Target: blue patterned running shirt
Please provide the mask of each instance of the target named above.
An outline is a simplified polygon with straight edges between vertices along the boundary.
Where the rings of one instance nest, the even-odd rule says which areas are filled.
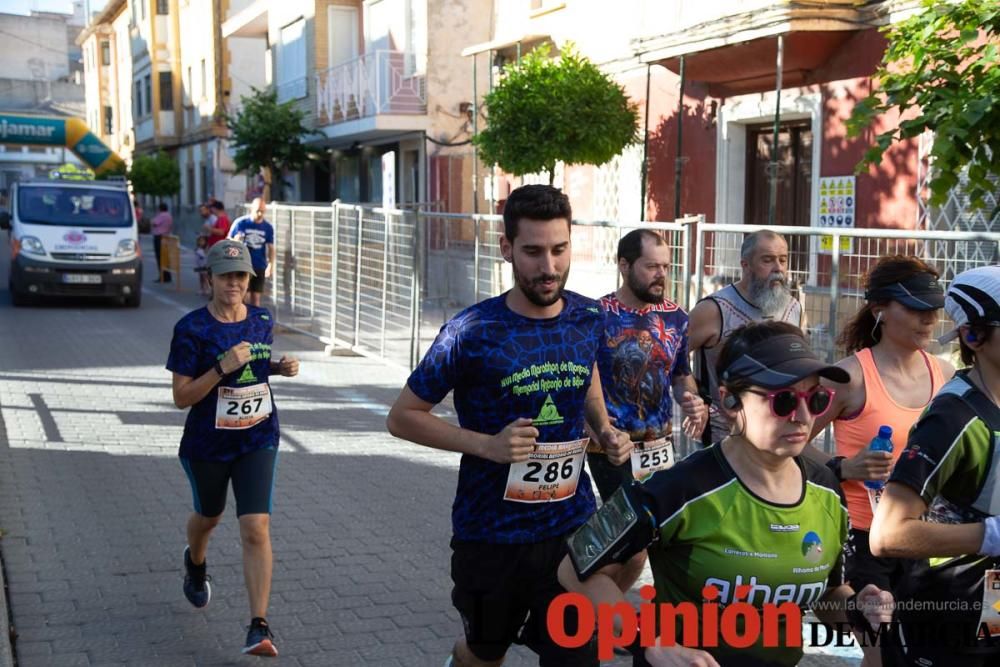
[[[585,439],[584,406],[603,329],[603,316],[597,302],[567,291],[562,312],[554,318],[532,320],[508,309],[505,294],[484,301],[461,312],[444,325],[430,349],[408,380],[408,386],[420,399],[437,405],[452,389],[460,427],[483,434],[497,434],[517,418],[531,418],[539,433],[537,451],[527,463],[500,464],[468,454],[462,455],[457,491],[452,512],[454,536],[456,540],[500,544],[529,544],[560,536],[582,524],[596,508],[589,478],[583,470],[583,442],[577,454],[575,445],[547,446],[541,443],[568,443]]]
[[[266,309],[247,304],[247,318],[241,322],[227,323],[215,319],[205,306],[183,317],[175,326],[166,369],[184,376],[197,378],[212,368],[230,348],[245,340],[251,344],[252,360],[240,369],[226,376],[200,401],[191,407],[187,416],[179,452],[181,457],[209,461],[229,461],[249,452],[278,445],[279,435],[278,415],[268,384],[273,337],[271,316]]]
[[[608,411],[618,428],[627,431],[634,442],[651,441],[669,434],[672,413],[671,380],[690,374],[687,353],[688,314],[671,301],[650,305],[640,310],[629,308],[620,302],[614,292],[600,299],[600,306],[606,313],[604,344],[599,351],[598,362],[602,386]]]

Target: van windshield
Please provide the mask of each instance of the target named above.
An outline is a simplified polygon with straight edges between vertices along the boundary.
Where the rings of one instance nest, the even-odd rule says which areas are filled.
[[[126,192],[95,188],[71,187],[56,185],[35,185],[18,187],[17,214],[22,222],[39,224],[90,227],[128,227],[133,224],[131,206]]]

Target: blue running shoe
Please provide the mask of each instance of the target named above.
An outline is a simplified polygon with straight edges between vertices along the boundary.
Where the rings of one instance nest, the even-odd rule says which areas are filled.
[[[275,657],[279,654],[274,643],[274,639],[267,622],[264,618],[256,617],[252,619],[248,632],[245,646],[241,653],[264,657]]]
[[[186,598],[195,608],[203,608],[209,603],[211,596],[210,578],[206,573],[207,562],[195,567],[190,558],[190,547],[186,546],[184,552],[185,575],[183,589]]]

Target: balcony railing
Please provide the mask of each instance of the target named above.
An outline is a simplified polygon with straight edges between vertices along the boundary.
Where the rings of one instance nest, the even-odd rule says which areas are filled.
[[[415,73],[415,54],[402,52],[381,50],[367,53],[316,75],[318,125],[329,125],[384,114],[399,114],[420,115],[426,113],[426,89],[424,76]]]

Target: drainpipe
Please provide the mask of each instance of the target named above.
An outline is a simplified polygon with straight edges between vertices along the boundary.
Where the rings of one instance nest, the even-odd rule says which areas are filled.
[[[497,175],[497,165],[493,163],[490,167],[490,186],[489,190],[486,194],[489,207],[488,213],[492,215],[496,212],[496,204],[495,193],[497,189],[496,185]],[[493,77],[494,61],[494,52],[491,48],[488,52],[488,69],[489,73],[488,80],[488,94],[492,93],[494,85]]]
[[[778,35],[777,39],[776,78],[776,99],[771,158],[769,169],[770,188],[769,194],[768,226],[774,226],[776,219],[776,208],[778,177],[778,156],[779,134],[783,64],[783,35]]]
[[[685,55],[680,55],[680,70],[679,93],[677,117],[677,141],[675,163],[675,197],[674,216],[675,220],[679,219],[681,215],[681,194],[683,162],[682,149],[684,106],[683,101],[686,80],[685,65]]]
[[[646,220],[646,202],[648,182],[648,152],[650,92],[651,64],[647,63],[646,89],[643,144],[643,153],[641,169],[641,193],[640,220]]]
[[[473,137],[477,136],[478,132],[478,103],[477,80],[477,65],[478,55],[473,53],[473,66],[472,70],[473,76],[473,99],[472,103],[473,107],[472,130]],[[473,160],[472,169],[472,184],[473,206],[473,214],[479,214],[478,197],[478,151],[474,142],[472,145],[472,156]]]
[[[216,81],[215,90],[215,120],[217,121],[221,113],[225,112],[223,89],[224,63],[225,50],[223,46],[223,42],[221,32],[221,23],[223,19],[222,8],[222,4],[223,0],[212,0],[213,4],[213,39],[215,66],[214,68]]]
[[[208,145],[214,144],[213,157],[213,180],[212,187],[214,196],[220,201],[224,201],[226,190],[221,170],[221,153],[224,149],[228,134],[223,115],[227,112],[223,91],[225,66],[224,59],[226,51],[224,47],[221,31],[221,25],[224,15],[223,4],[228,5],[228,0],[213,0],[213,31],[215,90],[215,111],[213,119],[212,141]]]

